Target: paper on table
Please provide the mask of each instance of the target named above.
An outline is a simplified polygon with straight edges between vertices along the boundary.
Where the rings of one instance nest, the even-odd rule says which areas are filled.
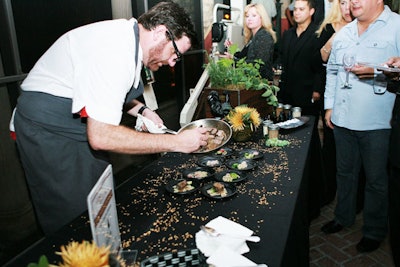
[[[146,127],[150,133],[165,133],[166,126],[159,127],[152,121],[148,119],[140,114],[138,114],[137,117],[135,129],[138,131],[141,131],[142,125],[145,124],[146,126]]]
[[[205,225],[212,228],[213,228],[218,232],[222,234],[232,234],[238,236],[251,236],[253,233],[253,231],[246,227],[238,223],[232,221],[222,216],[218,216],[218,217],[212,220]]]
[[[196,243],[197,248],[199,249],[208,257],[214,253],[219,247],[223,246],[228,247],[233,251],[239,254],[243,254],[250,251],[244,239],[234,237],[230,237],[229,234],[236,236],[251,236],[253,233],[253,231],[242,225],[238,223],[232,221],[224,217],[220,216],[206,223],[206,226],[214,228],[218,233],[224,234],[216,237],[208,235],[202,231],[197,232],[195,237]]]
[[[233,251],[227,247],[223,246],[220,246],[206,261],[207,263],[217,267],[233,267],[245,266],[247,267],[256,266],[258,265],[247,258]]]

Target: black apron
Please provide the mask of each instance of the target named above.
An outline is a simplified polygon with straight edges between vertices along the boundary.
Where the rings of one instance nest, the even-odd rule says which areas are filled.
[[[17,144],[38,221],[44,233],[48,234],[54,232],[87,210],[86,198],[92,188],[109,163],[107,153],[102,151],[94,151],[90,146],[87,139],[87,130],[86,119],[71,114],[72,99],[54,96],[47,93],[22,91],[18,101],[14,122],[17,138]],[[139,82],[139,88],[131,88],[126,98],[126,103],[143,94],[143,85]],[[138,34],[137,23],[134,27],[136,38],[136,48],[138,48]],[[136,63],[138,57],[136,49]]]

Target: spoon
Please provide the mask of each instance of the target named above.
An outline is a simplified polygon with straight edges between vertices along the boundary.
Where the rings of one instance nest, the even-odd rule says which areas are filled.
[[[215,237],[223,235],[235,238],[243,239],[247,241],[255,242],[259,242],[260,241],[260,237],[256,236],[245,236],[237,235],[225,234],[217,232],[214,228],[202,225],[201,227],[200,225],[200,229],[206,233],[207,235]]]

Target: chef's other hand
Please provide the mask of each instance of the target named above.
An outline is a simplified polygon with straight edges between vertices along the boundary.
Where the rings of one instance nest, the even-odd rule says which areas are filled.
[[[143,111],[142,115],[148,119],[149,119],[155,123],[155,125],[156,125],[161,128],[164,124],[163,120],[162,120],[156,112],[151,110],[152,109],[147,108]],[[142,129],[143,131],[147,131],[148,133],[148,130],[145,124],[143,122]]]
[[[208,129],[204,127],[200,127],[198,128],[185,130],[181,132],[177,135],[175,136],[177,141],[175,151],[177,152],[190,153],[195,151],[207,145],[208,133]]]

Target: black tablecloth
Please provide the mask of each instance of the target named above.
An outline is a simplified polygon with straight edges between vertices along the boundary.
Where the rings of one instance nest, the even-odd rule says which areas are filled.
[[[309,222],[309,186],[310,172],[309,151],[313,130],[314,119],[312,119],[302,127],[282,132],[281,139],[288,139],[292,144],[283,148],[267,148],[259,130],[251,141],[243,143],[229,142],[227,146],[237,151],[247,148],[257,149],[265,155],[257,161],[257,167],[249,172],[247,180],[237,185],[238,193],[227,200],[213,200],[202,195],[199,191],[193,194],[182,196],[173,195],[165,191],[165,184],[172,179],[180,178],[184,170],[195,166],[202,154],[190,154],[168,153],[138,172],[133,174],[131,178],[116,189],[116,197],[122,244],[125,250],[133,249],[138,251],[138,260],[169,251],[195,247],[195,234],[201,226],[220,215],[237,222],[253,230],[262,240],[258,243],[247,242],[251,251],[244,256],[257,263],[266,263],[269,267],[282,266],[309,266],[309,234],[308,230]],[[70,241],[92,240],[87,213],[78,218],[55,234],[41,240],[11,261],[8,266],[25,266],[30,262],[37,262],[41,255],[46,255],[52,263],[61,261],[54,253]],[[226,166],[216,168],[216,171],[225,170]]]

